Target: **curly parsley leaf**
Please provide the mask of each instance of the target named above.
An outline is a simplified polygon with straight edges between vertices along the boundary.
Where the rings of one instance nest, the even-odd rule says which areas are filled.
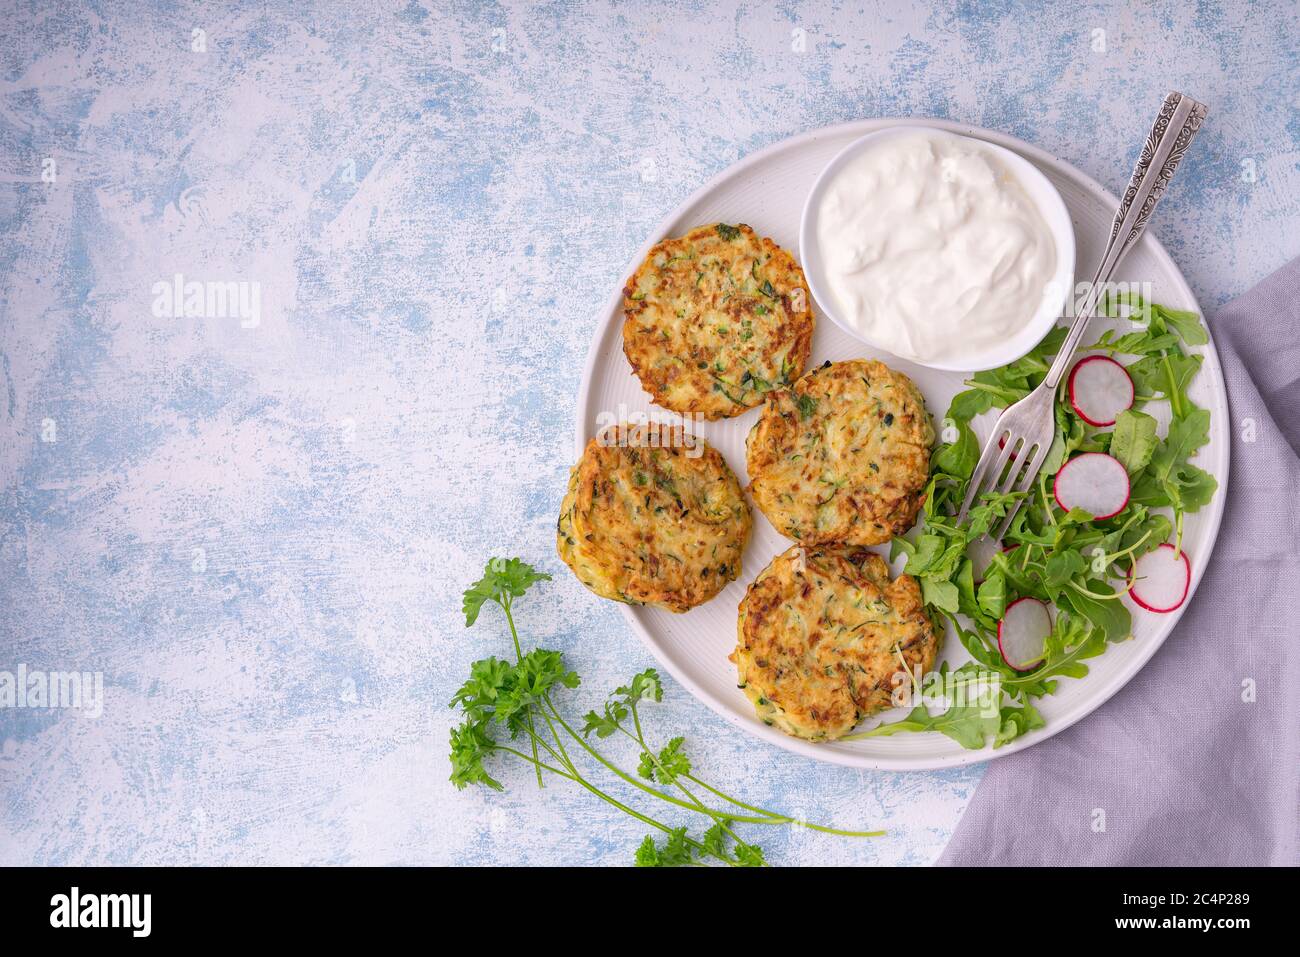
[[[654,763],[654,777],[659,783],[667,785],[675,783],[678,777],[689,775],[691,771],[691,763],[683,750],[685,739],[681,736],[672,738],[664,748],[660,751],[657,759]]]
[[[627,705],[632,706],[645,699],[661,702],[663,694],[662,684],[658,672],[654,669],[648,669],[636,675],[628,685],[615,689],[614,696],[620,696]]]
[[[526,653],[522,651],[511,612],[511,602],[547,576],[517,559],[492,559],[482,579],[464,593],[467,625],[474,623],[485,601],[499,604],[507,620],[516,651],[515,663],[492,657],[476,660],[450,704],[461,709],[464,720],[450,732],[450,779],[458,789],[475,784],[502,791],[503,784],[489,773],[484,763],[490,757],[512,758],[531,764],[541,787],[544,772],[576,783],[600,799],[668,835],[661,845],[648,836],[635,851],[638,866],[702,865],[711,862],[737,866],[763,865],[762,849],[742,841],[730,827],[735,822],[699,798],[693,788],[747,811],[743,823],[810,827],[845,836],[868,837],[884,832],[839,831],[741,802],[693,776],[683,737],[674,737],[656,754],[646,741],[636,707],[643,701],[662,701],[663,687],[658,672],[648,668],[609,695],[602,712],[588,711],[580,732],[565,719],[552,696],[558,690],[579,687],[579,675],[567,667],[559,651],[535,648]],[[644,795],[708,817],[712,824],[703,841],[692,839],[686,827],[672,828],[609,794],[587,776],[574,757],[585,754]],[[643,748],[638,773],[661,787],[674,787],[685,800],[627,774],[593,746],[589,737],[608,738],[618,731],[631,737]],[[503,725],[512,739],[526,738],[532,755],[493,737]],[[569,739],[579,748],[565,747]]]
[[[583,735],[588,737],[592,732],[596,733],[598,738],[608,738],[619,730],[621,723],[628,715],[627,708],[620,702],[606,702],[604,714],[599,714],[593,710],[588,712],[584,717]]]
[[[637,850],[635,858],[636,867],[676,867],[689,865],[695,862],[695,854],[685,827],[672,828],[666,840],[657,846],[652,836],[647,835]]]
[[[532,566],[516,558],[492,558],[487,563],[483,577],[463,593],[462,609],[465,615],[467,627],[472,626],[476,621],[484,602],[488,600],[504,605],[521,596],[536,582],[552,580],[549,574],[539,572]]]
[[[481,784],[498,791],[504,790],[503,785],[489,774],[483,766],[483,760],[495,750],[495,743],[481,725],[470,720],[452,729],[450,736],[450,758],[452,766],[451,782],[460,790],[472,784]]]
[[[749,867],[762,867],[766,864],[762,848],[757,845],[740,843],[735,847],[735,859],[740,866]]]

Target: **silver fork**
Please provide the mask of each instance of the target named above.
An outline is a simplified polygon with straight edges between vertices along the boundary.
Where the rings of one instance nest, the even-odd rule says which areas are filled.
[[[1167,96],[1142,149],[1130,181],[1117,210],[1102,261],[1064,341],[1043,382],[1025,398],[1007,408],[998,419],[975,468],[957,520],[963,525],[975,500],[991,488],[1002,494],[1027,491],[1035,480],[1055,437],[1054,394],[1099,300],[1102,287],[1108,282],[1120,262],[1143,234],[1149,218],[1207,113],[1207,106],[1174,91]],[[1021,502],[1014,503],[995,535],[1001,540],[1019,510]]]

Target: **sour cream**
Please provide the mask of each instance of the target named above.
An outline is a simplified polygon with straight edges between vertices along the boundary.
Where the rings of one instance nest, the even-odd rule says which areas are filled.
[[[901,357],[922,361],[951,361],[983,351],[1021,331],[1037,313],[1057,269],[1057,251],[1052,232],[1032,198],[999,155],[976,140],[933,130],[881,137],[849,160],[828,180],[817,211],[816,232],[823,263],[823,273],[837,318],[869,341]]]

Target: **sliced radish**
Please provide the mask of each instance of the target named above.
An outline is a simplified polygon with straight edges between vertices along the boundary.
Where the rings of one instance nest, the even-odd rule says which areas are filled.
[[[1174,546],[1167,543],[1138,559],[1130,572],[1130,579],[1134,584],[1130,593],[1136,603],[1150,611],[1160,613],[1169,613],[1179,608],[1185,601],[1189,590],[1191,574],[1190,562],[1185,551],[1176,555]]]
[[[1004,449],[1006,444],[1006,432],[1000,436],[998,441],[999,449]],[[1014,461],[1017,457],[1017,451],[1013,451],[1009,454],[1008,461]]]
[[[998,625],[998,644],[1001,655],[1006,664],[1018,671],[1031,671],[1044,657],[1045,643],[1052,630],[1051,616],[1046,604],[1036,599],[1026,597],[1010,603]]]
[[[1087,423],[1094,426],[1114,426],[1118,414],[1132,407],[1135,394],[1133,381],[1123,365],[1109,357],[1095,355],[1083,358],[1074,367],[1069,377],[1068,388],[1071,404],[1078,415]]]
[[[1093,515],[1094,519],[1107,519],[1121,512],[1129,501],[1130,485],[1127,469],[1116,458],[1104,453],[1085,453],[1071,459],[1057,472],[1054,482],[1054,495],[1058,504],[1067,511],[1077,507]]]

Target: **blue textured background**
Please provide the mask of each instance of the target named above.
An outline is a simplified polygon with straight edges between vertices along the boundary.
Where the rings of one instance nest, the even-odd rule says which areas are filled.
[[[598,310],[653,224],[708,177],[755,148],[820,125],[870,116],[937,115],[1010,132],[1065,157],[1115,191],[1126,181],[1138,140],[1167,89],[1178,88],[1212,105],[1211,116],[1154,226],[1209,310],[1300,251],[1300,36],[1295,3],[1077,4],[964,3],[929,13],[913,3],[337,4],[5,3],[0,15],[0,263],[0,666],[103,671],[107,698],[102,717],[27,709],[0,711],[0,863],[542,863],[625,862],[644,829],[560,783],[540,795],[523,770],[506,770],[506,794],[456,792],[446,781],[447,700],[471,659],[507,648],[498,617],[465,631],[458,596],[492,553],[519,553],[558,574],[517,612],[527,640],[564,649],[587,680],[573,698],[583,710],[649,659],[614,608],[586,594],[553,556],[553,524],[572,450],[574,398]],[[655,728],[688,731],[698,761],[723,785],[815,817],[890,828],[889,837],[859,844],[805,835],[763,841],[776,861],[927,863],[940,851],[981,773],[978,767],[936,774],[867,774],[805,761],[743,737],[670,682]],[[259,282],[262,321],[154,316],[152,287],[180,272],[190,279]]]

